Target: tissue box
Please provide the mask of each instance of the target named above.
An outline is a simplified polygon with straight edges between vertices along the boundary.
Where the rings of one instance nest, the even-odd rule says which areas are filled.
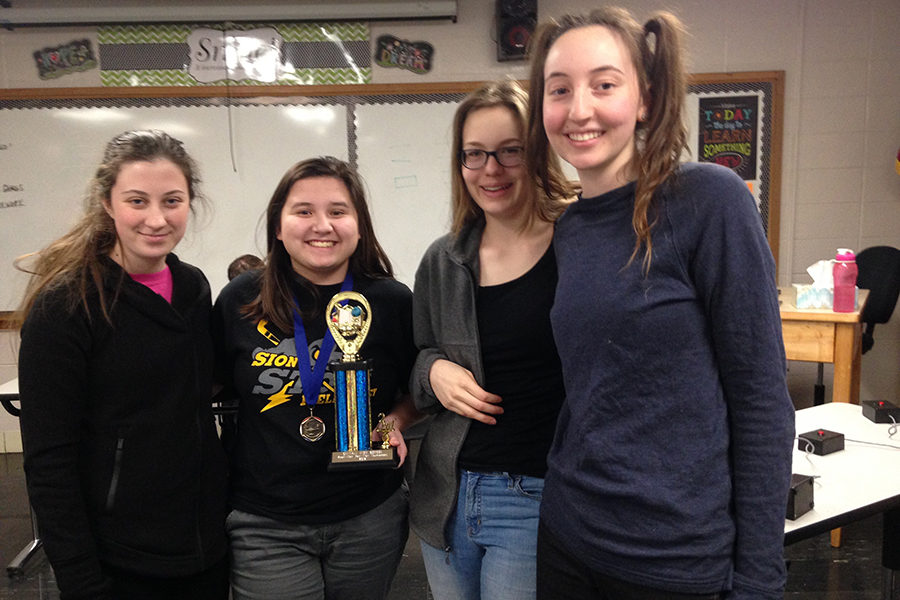
[[[819,287],[814,284],[795,284],[793,286],[796,292],[796,296],[795,305],[797,309],[826,309],[831,310],[833,307],[833,288],[829,287]],[[859,302],[859,288],[855,288],[854,308],[858,310]]]
[[[832,309],[833,303],[833,288],[829,287],[818,287],[813,284],[792,284],[796,291],[796,297],[795,306],[799,309],[815,308],[820,309]]]

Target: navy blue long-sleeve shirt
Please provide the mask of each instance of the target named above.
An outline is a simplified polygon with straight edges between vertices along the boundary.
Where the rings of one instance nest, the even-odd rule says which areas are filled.
[[[628,265],[635,241],[631,220],[634,203],[634,184],[574,203],[559,220],[555,240],[560,278],[551,317],[568,393],[550,455],[541,519],[563,544],[599,572],[645,586],[688,593],[732,590],[729,598],[781,598],[785,577],[782,554],[786,496],[790,477],[794,418],[785,380],[786,365],[772,258],[751,193],[737,176],[721,166],[692,164],[682,166],[674,179],[656,192],[651,266],[645,274],[640,256]]]

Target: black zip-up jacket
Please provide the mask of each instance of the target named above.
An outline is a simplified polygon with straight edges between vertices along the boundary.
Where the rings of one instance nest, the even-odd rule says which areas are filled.
[[[166,259],[173,276],[172,304],[123,273],[117,264],[106,258],[104,288],[110,308],[112,325],[102,316],[94,289],[90,297],[90,315],[80,303],[72,310],[70,289],[58,286],[41,293],[22,328],[19,362],[19,387],[27,485],[47,556],[52,564],[63,599],[103,597],[109,593],[109,583],[103,572],[104,564],[151,576],[172,577],[198,573],[224,557],[227,473],[224,453],[217,438],[211,411],[212,350],[209,326],[211,302],[209,285],[201,272],[171,255]]]

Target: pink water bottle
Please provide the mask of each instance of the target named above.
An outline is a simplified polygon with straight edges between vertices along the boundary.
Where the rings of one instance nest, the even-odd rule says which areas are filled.
[[[856,287],[858,271],[853,250],[841,248],[837,251],[833,268],[833,312],[854,312],[856,303]]]

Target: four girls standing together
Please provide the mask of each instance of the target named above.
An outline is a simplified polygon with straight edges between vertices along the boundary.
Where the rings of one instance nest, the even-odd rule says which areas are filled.
[[[728,168],[680,162],[686,146],[682,26],[665,12],[640,25],[625,10],[610,8],[545,23],[532,39],[529,95],[512,82],[487,83],[460,102],[452,127],[452,230],[428,248],[416,273],[415,294],[393,278],[391,264],[375,237],[361,179],[346,163],[328,156],[301,161],[285,172],[266,209],[267,256],[262,267],[234,278],[221,292],[213,307],[204,275],[172,254],[200,197],[196,167],[179,142],[159,131],[126,132],[111,141],[94,178],[84,220],[26,264],[34,274],[22,305],[19,377],[27,485],[62,598],[227,598],[229,583],[234,599],[385,599],[411,526],[420,539],[429,582],[435,599],[547,599],[780,598],[785,580],[782,544],[793,435],[773,263],[752,195]],[[387,442],[407,459],[402,431],[422,417],[427,420],[409,495],[400,469],[327,471],[334,442],[335,381],[323,366],[339,354],[325,321],[326,305],[336,292],[362,292],[377,314],[361,353],[372,362],[372,412],[393,423]],[[239,405],[229,470],[216,436],[209,402],[215,384]],[[578,182],[563,178],[559,157],[576,169]]]

